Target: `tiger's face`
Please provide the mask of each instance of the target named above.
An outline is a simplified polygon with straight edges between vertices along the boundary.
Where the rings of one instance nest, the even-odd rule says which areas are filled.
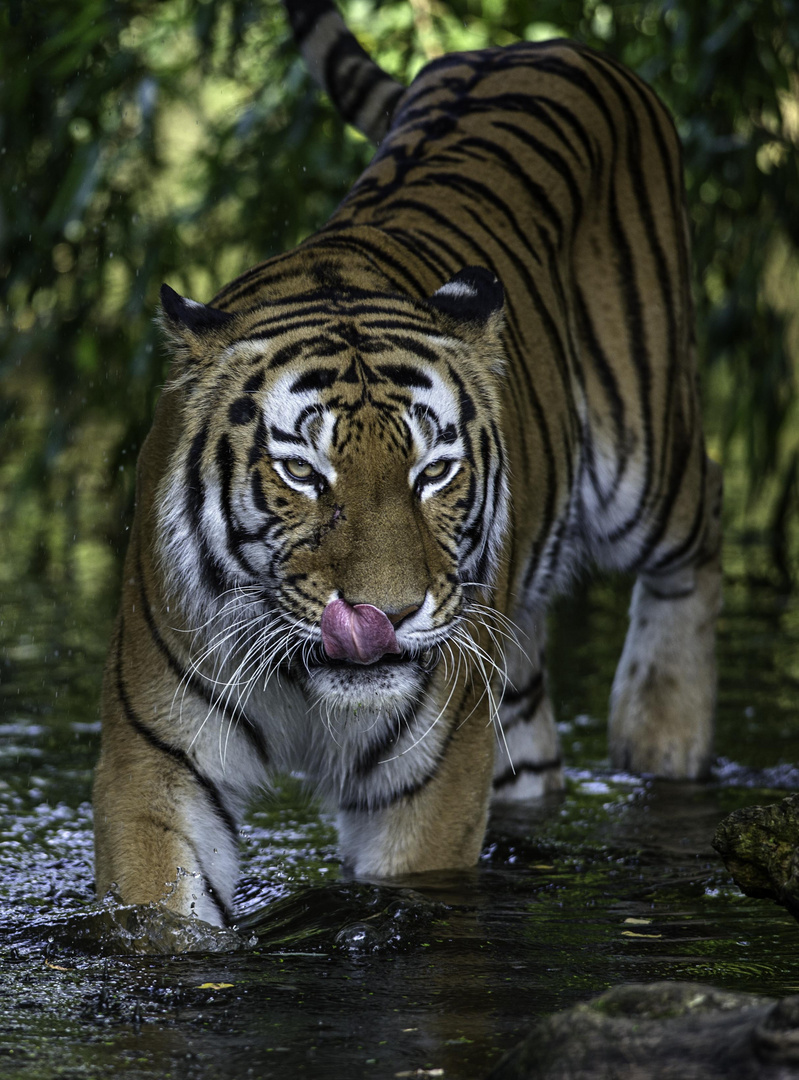
[[[289,667],[312,698],[336,709],[399,710],[416,699],[458,628],[474,589],[490,588],[506,517],[507,489],[497,391],[498,332],[486,319],[457,319],[451,311],[478,291],[466,281],[455,281],[424,304],[381,296],[343,300],[307,333],[309,300],[303,299],[305,333],[284,329],[300,321],[285,305],[263,338],[253,331],[264,317],[232,318],[214,326],[214,359],[201,355],[188,391],[191,408],[161,489],[159,527],[161,559],[189,629],[207,627],[235,663],[263,676]]]

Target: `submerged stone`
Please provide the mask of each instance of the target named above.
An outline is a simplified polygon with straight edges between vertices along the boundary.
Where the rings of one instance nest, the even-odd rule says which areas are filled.
[[[721,822],[713,840],[713,846],[720,854],[739,888],[747,895],[759,898],[770,898],[786,908],[795,918],[799,919],[799,795],[793,795],[773,805],[743,808],[735,811]]]
[[[799,996],[776,1002],[769,998],[725,991],[696,983],[664,982],[649,984],[624,984],[580,1005],[541,1020],[525,1039],[504,1057],[490,1075],[489,1080],[714,1080],[786,1080],[799,1075]]]

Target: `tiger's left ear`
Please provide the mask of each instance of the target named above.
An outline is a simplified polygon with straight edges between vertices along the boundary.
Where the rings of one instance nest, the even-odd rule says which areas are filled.
[[[483,267],[467,267],[460,271],[442,286],[426,302],[448,317],[459,323],[473,324],[498,335],[503,327],[504,292],[500,282],[493,273]]]
[[[181,296],[168,285],[163,284],[160,291],[160,296],[163,313],[175,329],[187,331],[196,336],[222,327],[234,318],[232,314]]]

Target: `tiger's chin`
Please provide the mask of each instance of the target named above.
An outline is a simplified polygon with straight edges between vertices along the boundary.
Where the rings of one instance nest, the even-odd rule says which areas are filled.
[[[363,711],[403,713],[407,708],[419,700],[425,689],[437,659],[433,649],[419,656],[403,653],[399,655],[385,655],[373,663],[363,664],[320,657],[304,669],[301,676],[307,692],[314,700],[325,708],[358,714]]]

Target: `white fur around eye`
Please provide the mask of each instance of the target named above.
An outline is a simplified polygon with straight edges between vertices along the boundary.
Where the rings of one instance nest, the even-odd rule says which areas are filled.
[[[290,475],[295,479],[301,481],[308,481],[312,479],[315,471],[308,461],[298,457],[285,459],[284,466]]]
[[[428,482],[440,480],[449,472],[452,466],[452,462],[441,458],[432,461],[423,468],[420,475],[422,479]]]
[[[429,459],[410,471],[411,485],[419,489],[419,499],[424,501],[447,486],[460,470],[463,461],[453,458],[444,459],[446,466],[439,477],[427,479],[424,475],[425,469],[443,459],[434,452]]]
[[[284,374],[273,386],[263,402],[263,418],[267,433],[267,450],[277,472],[290,487],[316,499],[312,480],[305,480],[292,476],[284,463],[290,460],[304,460],[332,487],[338,476],[328,457],[335,423],[335,415],[324,407],[317,392],[312,390],[294,394],[289,388],[296,379],[296,372]],[[282,439],[278,432],[285,432],[290,438]]]
[[[451,386],[443,380],[439,374],[431,369],[425,367],[425,372],[431,383],[430,388],[414,388],[412,408],[406,412],[405,419],[416,454],[416,461],[409,471],[409,485],[414,489],[418,487],[420,499],[424,501],[441,490],[452,480],[459,470],[465,457],[463,439],[457,434],[460,421],[459,409]],[[423,475],[425,470],[439,461],[444,461],[449,464],[440,476],[427,478]]]
[[[273,460],[273,466],[280,477],[288,486],[314,500],[318,499],[320,481],[324,482],[324,478],[312,465],[296,454],[291,458],[286,458]],[[306,479],[293,474],[288,465],[292,461],[297,462],[304,461],[308,466],[310,471]]]

